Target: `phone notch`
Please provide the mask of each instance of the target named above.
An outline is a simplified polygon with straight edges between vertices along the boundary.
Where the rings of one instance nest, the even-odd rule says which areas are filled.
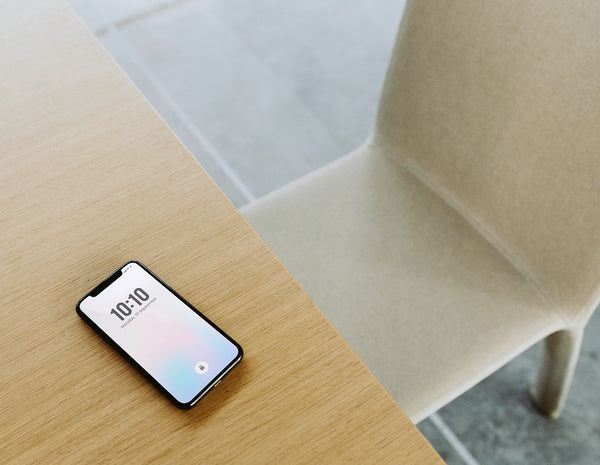
[[[117,280],[123,273],[121,270],[118,270],[115,272],[105,280],[95,287],[89,294],[91,297],[95,297],[108,287],[111,284]]]

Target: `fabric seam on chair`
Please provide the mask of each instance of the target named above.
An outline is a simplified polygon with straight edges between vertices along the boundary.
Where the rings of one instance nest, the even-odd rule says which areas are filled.
[[[420,169],[402,157],[392,156],[392,152],[382,146],[370,137],[366,143],[381,151],[384,156],[393,162],[399,164],[436,194],[464,219],[488,242],[528,281],[532,284],[536,291],[559,315],[565,325],[568,325],[572,319],[566,317],[559,305],[557,303],[536,280],[526,267],[521,264],[510,252],[495,235],[488,231],[486,227],[475,217],[468,212],[456,199],[443,188],[436,183],[432,182]]]

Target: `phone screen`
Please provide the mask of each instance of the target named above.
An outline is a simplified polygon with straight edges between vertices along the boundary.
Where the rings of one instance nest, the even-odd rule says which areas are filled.
[[[77,307],[78,313],[110,342],[115,345],[165,392],[176,405],[182,408],[191,407],[233,367],[242,357],[241,347],[164,284],[139,262],[129,262],[80,301]]]

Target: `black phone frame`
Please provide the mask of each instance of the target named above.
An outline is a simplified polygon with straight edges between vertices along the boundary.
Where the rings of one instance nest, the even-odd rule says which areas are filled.
[[[192,407],[214,387],[222,380],[224,376],[232,370],[243,359],[243,350],[241,346],[227,334],[161,279],[148,268],[140,262],[136,260],[131,260],[126,262],[108,277],[81,298],[76,305],[76,312],[83,320],[87,324],[136,369],[141,374],[149,381],[178,408],[186,410]],[[170,292],[229,341],[237,348],[238,353],[234,359],[219,373],[197,394],[188,402],[184,403],[180,402],[130,355],[81,310],[80,306],[81,302],[89,296],[96,296],[117,280],[122,273],[123,268],[132,263],[137,264],[147,272]]]

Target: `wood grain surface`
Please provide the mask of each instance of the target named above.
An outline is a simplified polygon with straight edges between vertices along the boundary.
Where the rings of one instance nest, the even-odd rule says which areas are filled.
[[[0,415],[0,463],[35,463],[387,463],[427,464],[442,463],[441,459],[209,177],[66,5],[49,0],[21,1],[0,1],[0,189],[1,193],[0,358],[2,367]],[[82,295],[129,258],[142,261],[241,344],[245,351],[244,361],[191,411],[177,410],[76,316],[75,304]]]

